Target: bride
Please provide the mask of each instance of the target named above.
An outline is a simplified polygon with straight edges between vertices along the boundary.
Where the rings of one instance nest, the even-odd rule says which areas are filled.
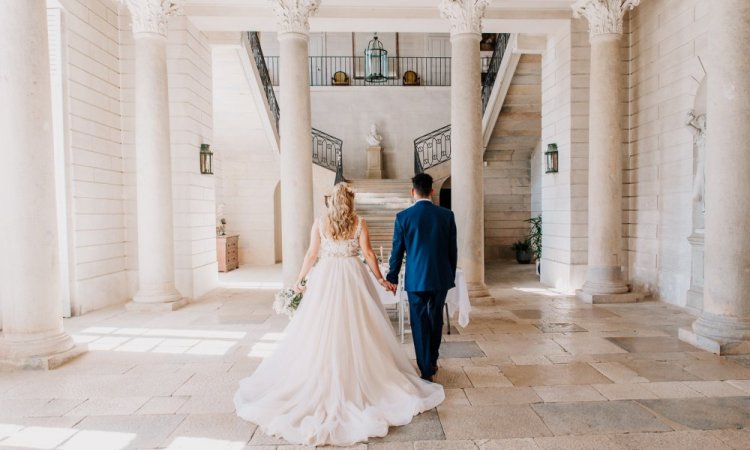
[[[415,415],[438,406],[444,399],[443,387],[421,379],[400,346],[367,269],[357,256],[361,248],[370,270],[385,289],[392,287],[382,276],[370,243],[366,223],[354,212],[354,193],[344,182],[334,187],[327,214],[312,225],[309,247],[295,288],[299,290],[301,281],[310,273],[304,298],[274,353],[263,361],[252,375],[242,381],[234,399],[237,414],[244,419],[257,424],[265,434],[281,437],[292,443],[312,445],[350,445],[387,434],[389,426],[407,425]]]

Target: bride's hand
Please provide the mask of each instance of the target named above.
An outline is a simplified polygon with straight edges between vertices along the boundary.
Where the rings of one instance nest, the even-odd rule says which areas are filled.
[[[302,284],[301,282],[296,282],[294,286],[293,285],[293,289],[296,293],[300,293],[304,292],[305,288]]]

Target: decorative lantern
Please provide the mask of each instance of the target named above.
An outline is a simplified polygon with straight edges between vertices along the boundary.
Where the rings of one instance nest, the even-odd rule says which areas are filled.
[[[388,52],[384,49],[375,32],[373,39],[369,41],[368,45],[365,51],[365,81],[371,83],[381,83],[387,81],[388,67]]]
[[[200,153],[200,170],[201,174],[213,174],[212,167],[212,159],[213,153],[210,149],[210,144],[201,144]]]
[[[549,144],[546,152],[545,153],[546,169],[546,173],[558,173],[558,154],[557,145],[554,143]]]

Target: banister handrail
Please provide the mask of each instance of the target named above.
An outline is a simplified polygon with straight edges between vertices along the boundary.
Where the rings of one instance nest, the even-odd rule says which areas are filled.
[[[312,127],[312,155],[313,163],[336,173],[335,184],[343,180],[343,141],[331,135],[316,129]],[[274,118],[277,131],[279,131],[280,119],[280,109],[262,50],[258,32],[247,32],[242,34],[242,40],[250,58],[255,62],[262,83],[262,87]]]
[[[278,103],[260,43],[258,32],[247,32],[242,34],[242,39],[249,57],[254,60],[260,76],[264,92],[270,108],[275,120],[275,125],[278,132],[279,128],[280,112]]]
[[[428,169],[451,159],[451,125],[449,124],[415,139],[414,144],[414,168],[415,174],[422,173]],[[500,33],[497,37],[493,53],[488,65],[488,71],[482,84],[482,114],[485,111],[503,58],[509,42],[510,34]]]
[[[486,110],[495,81],[511,36],[509,33],[499,33],[497,36],[494,49],[488,65],[488,69],[482,87],[482,113]]]

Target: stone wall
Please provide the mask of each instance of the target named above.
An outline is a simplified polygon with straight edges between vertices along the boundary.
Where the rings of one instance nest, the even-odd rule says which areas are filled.
[[[587,260],[588,170],[588,98],[589,94],[590,48],[586,21],[582,19],[575,19],[549,35],[546,49],[542,56],[542,148],[546,149],[548,143],[556,143],[559,151],[559,172],[555,174],[542,174],[541,190],[543,223],[543,249],[541,275],[541,282],[569,293],[583,285]]]
[[[710,17],[710,2],[698,0],[673,1],[653,0],[641,3],[631,14],[624,58],[630,78],[628,88],[629,113],[628,117],[629,141],[625,149],[624,228],[631,280],[637,289],[649,290],[657,299],[683,306],[690,283],[691,254],[687,238],[692,232],[692,206],[691,195],[693,171],[692,135],[685,125],[688,111],[693,108],[696,94],[704,73],[699,59],[705,60],[707,45],[706,31]]]
[[[484,159],[487,164],[484,170],[485,233],[485,260],[513,257],[511,246],[514,242],[526,239],[529,231],[529,225],[527,221],[531,216],[531,197],[532,193],[530,165],[531,155],[538,143],[541,135],[541,55],[523,55],[513,76],[508,92],[485,151]]]
[[[126,268],[126,240],[124,206],[122,135],[120,72],[120,19],[116,2],[103,0],[60,0],[63,45],[62,60],[63,93],[62,114],[64,126],[62,133],[67,155],[65,170],[67,174],[69,231],[66,237],[70,251],[68,258],[70,285],[71,313],[77,315],[106,306],[124,302],[129,296]]]

